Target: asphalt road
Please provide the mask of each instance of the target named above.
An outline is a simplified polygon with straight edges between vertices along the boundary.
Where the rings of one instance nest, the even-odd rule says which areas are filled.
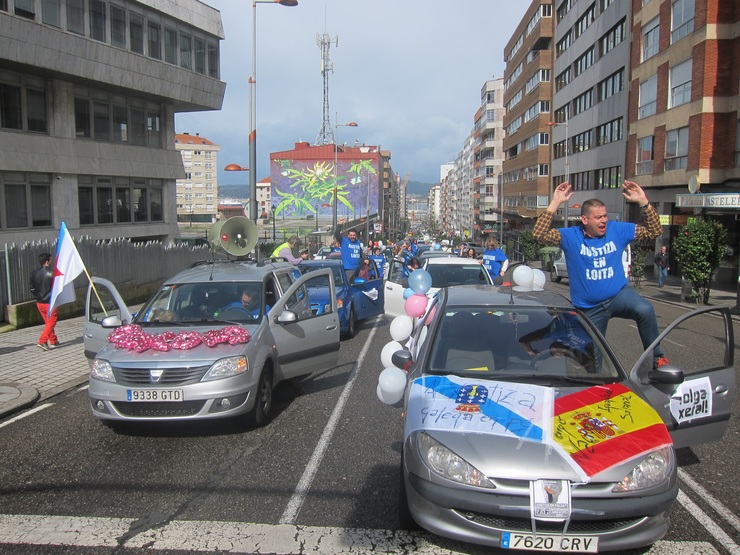
[[[288,386],[278,389],[278,416],[264,429],[246,430],[236,423],[107,428],[89,415],[85,388],[68,390],[0,427],[0,445],[5,446],[0,473],[0,554],[88,554],[188,553],[203,551],[226,553],[492,553],[489,549],[444,540],[429,534],[398,531],[396,522],[402,422],[401,408],[382,405],[375,395],[382,346],[389,341],[388,320],[380,318],[360,326],[358,336],[343,343],[339,366],[304,379],[304,393],[298,396]],[[668,536],[646,553],[740,553],[740,480],[737,475],[740,428],[737,400],[730,427],[722,442],[701,445],[679,452],[681,491]],[[719,322],[706,317],[693,328],[682,331],[670,350],[700,361],[716,348],[710,338]],[[612,321],[607,337],[624,362],[636,359],[641,349],[632,321]],[[661,329],[686,308],[656,303]]]

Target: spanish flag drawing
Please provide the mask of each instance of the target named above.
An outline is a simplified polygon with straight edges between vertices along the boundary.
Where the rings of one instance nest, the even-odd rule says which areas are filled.
[[[610,384],[602,386],[595,386],[579,392],[558,398],[554,401],[553,439],[589,477],[623,461],[671,443],[671,438],[662,420],[655,410],[638,395],[622,384]]]

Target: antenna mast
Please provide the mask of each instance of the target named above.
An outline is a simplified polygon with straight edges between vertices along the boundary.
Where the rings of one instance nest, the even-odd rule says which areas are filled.
[[[333,72],[333,64],[330,60],[330,48],[332,41],[338,47],[338,36],[331,38],[327,33],[321,34],[317,33],[317,44],[321,50],[321,71],[323,78],[323,120],[321,129],[314,144],[319,145],[334,144],[334,136],[330,121],[329,102],[329,71]]]

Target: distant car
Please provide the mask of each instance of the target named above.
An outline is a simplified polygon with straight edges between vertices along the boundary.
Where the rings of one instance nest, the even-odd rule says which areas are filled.
[[[552,282],[560,282],[562,278],[569,279],[567,265],[564,252],[560,249],[553,263],[550,273],[550,278]],[[622,260],[625,276],[629,279],[631,275],[632,254],[630,245],[627,245],[623,253]]]
[[[341,260],[341,254],[333,253],[328,259],[302,262],[298,267],[304,274],[323,269],[330,269],[332,273],[341,333],[343,337],[350,338],[356,334],[356,323],[384,313],[385,293],[383,287],[383,281],[373,260],[368,260],[367,272],[360,273],[348,283],[346,277],[345,270]],[[311,286],[308,290],[311,307],[314,314],[322,314],[325,309],[331,307],[330,296],[330,285],[327,277],[319,281],[313,281]]]
[[[698,352],[677,347],[669,354],[674,365],[652,370],[652,349],[646,350],[628,373],[590,321],[564,297],[548,291],[519,290],[515,287],[460,287],[442,289],[408,341],[408,349],[395,352],[392,364],[409,372],[403,400],[404,435],[401,450],[399,521],[401,530],[419,526],[441,536],[490,547],[538,551],[577,552],[624,551],[652,544],[666,534],[678,489],[676,449],[721,438],[728,424],[735,390],[732,325],[729,307],[701,308],[672,322],[659,339],[675,331],[678,340],[688,318],[702,318],[713,331],[712,341]],[[663,344],[680,345],[667,339]]]
[[[93,276],[96,290],[88,289],[83,333],[85,353],[91,368],[88,393],[92,415],[106,423],[180,421],[239,417],[256,426],[268,423],[273,410],[273,389],[279,382],[333,366],[339,357],[339,319],[335,295],[327,294],[326,309],[319,314],[311,310],[308,293],[320,282],[330,291],[335,290],[331,270],[321,270],[303,277],[291,263],[262,261],[211,261],[185,270],[166,280],[152,297],[133,315],[111,281]],[[254,294],[256,305],[247,305],[243,293],[248,290]]]
[[[422,268],[429,272],[432,278],[432,286],[427,294],[431,296],[441,288],[462,285],[492,285],[493,281],[488,273],[478,260],[467,259],[446,253],[437,257],[431,251],[420,260]],[[407,279],[403,278],[403,260],[396,258],[391,263],[388,277],[385,283],[385,313],[389,316],[397,316],[405,314],[405,300],[403,296],[404,292],[408,286]]]
[[[479,243],[471,242],[463,242],[459,248],[460,256],[467,252],[468,248],[473,248],[475,252],[476,257],[482,256],[485,251],[485,249],[483,245]]]
[[[313,255],[313,259],[315,260],[319,260],[327,258],[328,256],[332,251],[332,247],[325,246],[321,247],[320,247],[318,251]]]

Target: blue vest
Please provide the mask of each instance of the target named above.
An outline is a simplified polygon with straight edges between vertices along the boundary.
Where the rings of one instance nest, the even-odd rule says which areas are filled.
[[[626,247],[635,237],[635,223],[615,222],[607,222],[606,234],[598,239],[585,236],[581,226],[559,229],[561,236],[561,247],[564,251],[568,270],[571,298],[573,305],[579,308],[591,308],[604,301],[615,297],[623,287],[627,286],[628,282],[622,260],[623,252]]]

